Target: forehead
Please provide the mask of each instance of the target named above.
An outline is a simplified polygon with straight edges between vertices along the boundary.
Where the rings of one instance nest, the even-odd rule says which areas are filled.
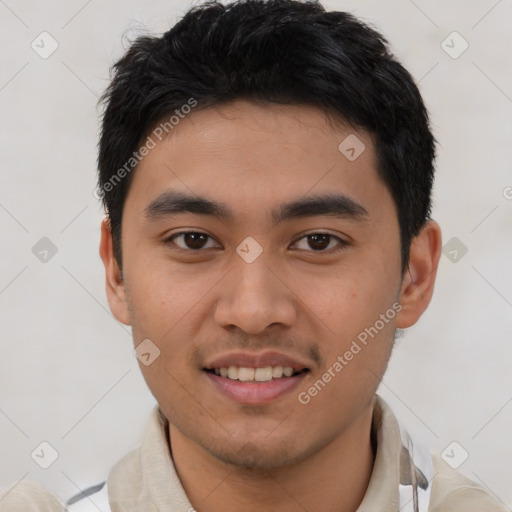
[[[164,192],[170,190],[217,200],[232,205],[231,210],[249,218],[260,213],[262,209],[272,210],[272,219],[276,220],[276,209],[264,206],[295,200],[300,197],[338,192],[357,203],[369,203],[379,195],[386,194],[386,188],[377,173],[373,139],[368,133],[355,129],[341,120],[328,119],[322,111],[312,106],[262,105],[240,100],[230,103],[195,111],[180,119],[166,138],[156,144],[138,165],[126,201],[142,212]]]

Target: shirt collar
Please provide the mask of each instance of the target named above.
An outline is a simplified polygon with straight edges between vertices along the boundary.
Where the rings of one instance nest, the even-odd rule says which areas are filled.
[[[401,442],[399,425],[392,411],[385,401],[376,394],[372,419],[371,432],[376,444],[376,453],[370,481],[366,492],[357,512],[373,512],[377,509],[381,512],[396,512],[399,507],[399,497],[400,465]]]

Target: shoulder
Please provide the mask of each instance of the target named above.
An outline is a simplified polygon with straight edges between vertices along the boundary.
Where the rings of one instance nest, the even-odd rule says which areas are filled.
[[[442,458],[435,454],[431,454],[434,468],[434,478],[432,488],[431,503],[428,511],[435,512],[510,512],[510,510],[500,501],[492,496],[484,487],[466,477],[446,464]]]
[[[38,483],[26,480],[22,480],[6,489],[0,491],[0,510],[11,512],[66,512],[66,506],[59,498],[51,493]]]

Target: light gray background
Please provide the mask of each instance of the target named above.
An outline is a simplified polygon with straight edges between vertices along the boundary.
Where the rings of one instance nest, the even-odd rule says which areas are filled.
[[[0,237],[0,304],[1,340],[0,375],[0,489],[24,478],[38,481],[65,498],[104,479],[113,464],[137,444],[154,401],[143,380],[133,350],[130,329],[112,319],[104,293],[104,270],[98,254],[101,206],[94,196],[98,126],[97,98],[108,84],[108,69],[135,36],[145,31],[165,32],[191,4],[184,1],[28,1],[0,0],[0,126]],[[470,454],[458,470],[487,487],[504,503],[512,507],[512,371],[512,241],[512,130],[511,1],[332,0],[323,4],[329,9],[348,10],[378,27],[389,39],[396,54],[415,77],[430,111],[439,146],[433,215],[442,227],[444,244],[454,237],[458,238],[457,261],[454,253],[442,256],[432,304],[417,325],[407,330],[395,349],[390,366],[379,391],[410,431],[439,454],[455,440]],[[29,455],[44,440],[56,448],[59,458],[46,470],[40,468]],[[30,47],[43,30],[49,32],[60,47],[45,60]],[[456,30],[470,46],[457,60],[447,55],[441,43]],[[40,238],[49,237],[59,251],[44,264],[31,251]],[[444,43],[459,49],[462,41],[451,39]],[[462,448],[456,447],[452,457],[461,457]],[[461,258],[460,243],[468,249]]]

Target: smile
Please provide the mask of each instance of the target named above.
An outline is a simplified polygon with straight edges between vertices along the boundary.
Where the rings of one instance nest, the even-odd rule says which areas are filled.
[[[246,367],[238,367],[232,365],[228,367],[215,368],[208,371],[215,373],[215,375],[234,380],[245,382],[265,382],[277,379],[288,378],[301,372],[299,371],[295,371],[292,367],[274,366],[268,366],[256,368]]]

